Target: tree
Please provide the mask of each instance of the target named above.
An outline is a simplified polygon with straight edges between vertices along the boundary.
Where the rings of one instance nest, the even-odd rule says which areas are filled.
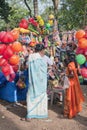
[[[63,0],[60,11],[59,12],[59,18],[60,28],[63,28],[64,30],[64,28],[68,30],[71,29],[69,30],[74,29],[83,28],[83,24],[84,20],[83,21],[84,18],[85,10],[84,6],[85,7],[87,3],[87,0],[82,1],[84,0]]]
[[[9,21],[8,17],[10,13],[11,14],[12,13],[11,10],[12,9],[9,5],[5,0],[0,0],[0,13],[1,19],[4,19],[7,24]]]
[[[54,8],[54,13],[57,20],[58,16],[57,18],[58,11],[58,6],[60,2],[60,0],[52,0]]]
[[[33,0],[34,12],[34,16],[35,18],[38,14],[38,0]]]

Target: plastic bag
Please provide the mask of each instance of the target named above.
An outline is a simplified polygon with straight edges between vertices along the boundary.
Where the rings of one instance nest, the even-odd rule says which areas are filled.
[[[70,82],[67,76],[65,76],[64,81],[64,86],[63,84],[64,89],[69,88],[70,84]]]

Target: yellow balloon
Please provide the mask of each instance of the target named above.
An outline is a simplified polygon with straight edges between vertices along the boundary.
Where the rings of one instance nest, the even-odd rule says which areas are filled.
[[[53,20],[49,20],[48,22],[52,27],[53,25]]]
[[[54,19],[54,15],[52,14],[50,14],[49,17],[49,19]]]
[[[36,17],[38,21],[42,19],[40,15],[39,15]]]
[[[42,18],[39,22],[40,27],[41,26],[44,26],[44,22]]]

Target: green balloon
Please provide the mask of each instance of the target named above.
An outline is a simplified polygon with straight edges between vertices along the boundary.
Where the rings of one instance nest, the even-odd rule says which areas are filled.
[[[50,24],[48,22],[46,25],[46,28],[50,29],[48,28],[50,28]]]
[[[85,63],[86,59],[84,55],[80,54],[79,53],[76,57],[76,59],[77,63],[81,65]]]

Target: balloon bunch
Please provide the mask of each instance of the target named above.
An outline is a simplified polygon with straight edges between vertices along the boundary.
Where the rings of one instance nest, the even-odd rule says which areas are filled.
[[[37,18],[37,20],[39,24],[39,26],[42,26],[40,27],[44,26],[44,21],[40,15],[38,15]]]
[[[18,54],[21,50],[22,52],[22,46],[20,42],[14,41],[16,42],[14,42],[11,44],[6,44],[4,43],[0,44],[0,68],[2,72],[8,81],[13,81],[15,77],[15,72],[17,72],[19,63],[20,62],[20,58]]]
[[[83,78],[87,78],[87,36],[86,38],[87,35],[85,31],[84,30],[80,30],[76,32],[76,38],[78,41],[78,47],[76,51],[77,57],[76,55],[76,59],[79,65],[81,65],[81,76],[82,74]]]

